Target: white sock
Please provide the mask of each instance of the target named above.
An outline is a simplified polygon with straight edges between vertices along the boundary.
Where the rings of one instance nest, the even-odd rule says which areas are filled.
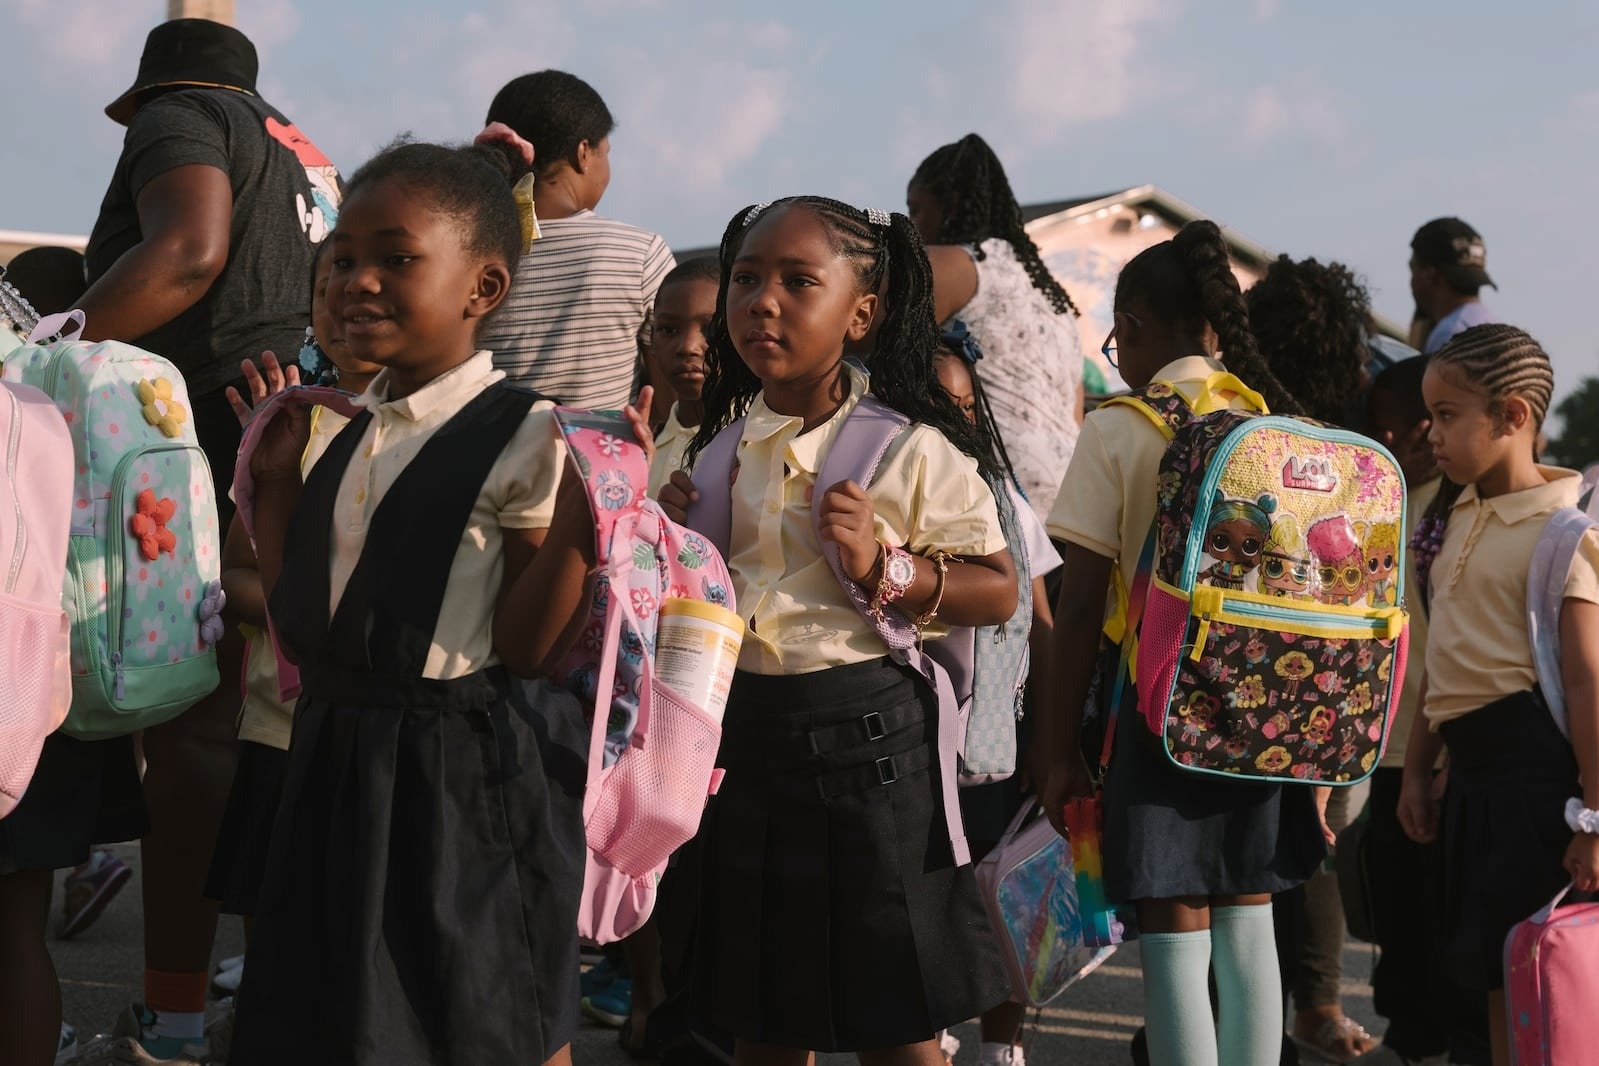
[[[178,1012],[164,1011],[155,1013],[154,1021],[146,1031],[148,1036],[196,1042],[204,1038],[205,1012]]]

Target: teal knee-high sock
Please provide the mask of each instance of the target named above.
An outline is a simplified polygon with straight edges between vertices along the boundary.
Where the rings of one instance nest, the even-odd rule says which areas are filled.
[[[1211,908],[1211,931],[1218,1004],[1218,1046],[1221,1060],[1233,1066],[1275,1066],[1280,1060],[1284,1028],[1283,999],[1271,906],[1267,905]]]
[[[1144,988],[1146,1033],[1151,1066],[1218,1066],[1216,1033],[1211,1013],[1207,978],[1211,961],[1211,932],[1202,930],[1184,933],[1147,933],[1140,935]]]

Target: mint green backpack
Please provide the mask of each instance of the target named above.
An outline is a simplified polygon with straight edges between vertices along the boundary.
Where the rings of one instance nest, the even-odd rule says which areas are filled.
[[[213,643],[221,637],[220,538],[213,484],[208,463],[198,444],[182,376],[168,360],[121,342],[81,342],[84,315],[75,311],[41,320],[24,345],[4,353],[0,379],[41,388],[62,412],[72,436],[75,474],[64,605],[71,618],[72,704],[61,730],[83,740],[125,735],[172,718],[215,689],[219,680]]]

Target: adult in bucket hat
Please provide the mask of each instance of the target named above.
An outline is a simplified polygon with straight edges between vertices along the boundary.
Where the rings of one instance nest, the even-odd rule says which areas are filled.
[[[224,389],[241,382],[240,362],[270,350],[288,357],[299,351],[310,314],[310,285],[315,248],[334,224],[342,187],[335,167],[287,117],[258,94],[256,48],[238,29],[208,20],[180,18],[150,31],[131,87],[106,108],[107,116],[127,127],[123,147],[86,249],[90,286],[79,305],[87,316],[86,337],[126,341],[169,358],[183,374],[190,396],[190,418],[210,462],[224,530],[233,514],[227,496],[241,431]],[[54,839],[69,841],[72,853],[43,856],[58,867],[83,861],[89,844],[143,837],[146,992],[115,1021],[113,1053],[122,1062],[187,1062],[200,1046],[218,905],[205,897],[213,850],[238,765],[240,788],[269,788],[281,779],[282,767],[265,763],[284,754],[264,745],[239,745],[236,735],[237,687],[225,679],[219,690],[170,722],[143,734],[147,769],[141,792],[131,745],[125,740],[76,744],[77,794],[124,801],[147,826],[119,824],[116,836],[102,836],[93,810]],[[244,649],[236,627],[217,646],[222,678],[240,677]],[[240,843],[218,850],[217,863],[230,866],[211,883],[229,886],[226,907],[231,910]],[[274,801],[254,796],[237,805],[249,810]]]
[[[1410,261],[1411,287],[1416,303],[1416,324],[1413,330],[1413,343],[1419,342],[1425,355],[1433,353],[1456,334],[1474,326],[1499,320],[1482,302],[1478,293],[1485,286],[1497,287],[1487,272],[1485,243],[1476,230],[1459,218],[1446,217],[1430,220],[1416,231],[1411,243],[1412,254]]]

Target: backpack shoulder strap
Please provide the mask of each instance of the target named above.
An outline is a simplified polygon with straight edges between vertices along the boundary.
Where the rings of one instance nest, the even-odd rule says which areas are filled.
[[[1578,507],[1568,507],[1557,511],[1550,519],[1535,548],[1529,568],[1527,591],[1527,627],[1538,682],[1557,727],[1569,739],[1569,727],[1560,668],[1559,623],[1566,581],[1582,540],[1599,522]]]
[[[697,456],[692,476],[699,498],[689,506],[685,524],[707,538],[725,557],[729,552],[731,531],[731,486],[738,459],[737,453],[746,419],[741,416],[719,432]]]

